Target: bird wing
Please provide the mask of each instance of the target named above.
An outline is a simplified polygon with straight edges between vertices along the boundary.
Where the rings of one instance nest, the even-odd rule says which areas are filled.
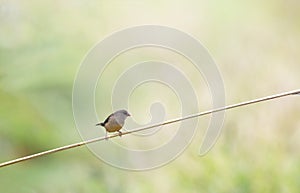
[[[103,123],[104,127],[106,124],[107,123],[108,123],[110,118],[115,114],[112,114],[108,116]]]

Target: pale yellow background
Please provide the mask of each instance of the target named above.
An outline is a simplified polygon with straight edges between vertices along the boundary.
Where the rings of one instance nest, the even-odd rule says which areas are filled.
[[[79,0],[32,1],[0,0],[0,162],[82,140],[75,128],[72,112],[72,86],[78,68],[86,53],[99,41],[115,31],[132,26],[147,24],[154,24],[170,26],[186,32],[198,39],[206,46],[215,60],[223,77],[226,90],[226,103],[230,104],[267,95],[300,88],[300,53],[300,2],[296,0],[248,1],[244,0],[182,1],[149,1],[127,0],[105,1]],[[100,161],[84,147],[55,154],[0,169],[0,192],[7,192],[131,192],[273,192],[297,192],[300,188],[300,131],[300,98],[295,96],[228,111],[221,136],[212,151],[203,158],[197,155],[204,130],[200,128],[193,142],[179,158],[166,166],[151,171],[139,172],[129,172],[113,168]],[[209,93],[199,84],[199,90],[203,91],[203,98],[198,98],[203,105],[199,111],[210,109]],[[208,124],[209,117],[200,118],[203,127]],[[145,121],[149,119],[140,115],[136,119]],[[104,119],[109,112],[104,112],[99,119]],[[106,77],[108,89],[110,78]],[[195,74],[194,81],[200,78]]]

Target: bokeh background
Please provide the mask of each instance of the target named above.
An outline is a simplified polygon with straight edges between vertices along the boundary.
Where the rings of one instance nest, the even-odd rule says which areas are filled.
[[[88,51],[99,41],[115,31],[132,26],[147,24],[165,25],[185,31],[201,41],[208,49],[218,65],[226,88],[226,103],[230,104],[267,95],[299,88],[300,54],[300,2],[296,0],[239,1],[235,0],[207,1],[139,1],[135,0],[123,1],[119,0],[113,1],[72,0],[60,1],[32,1],[0,0],[0,162],[82,140],[75,127],[72,111],[72,86],[79,66]],[[149,171],[139,172],[119,170],[100,161],[85,147],[62,152],[0,169],[0,191],[10,193],[21,192],[181,192],[297,192],[300,188],[300,110],[300,97],[295,96],[228,111],[221,136],[212,150],[204,157],[198,157],[199,146],[205,131],[201,126],[193,141],[183,154],[166,166]],[[209,123],[209,117],[199,119],[204,125]],[[201,111],[209,108],[204,101]],[[204,92],[204,96],[209,98],[209,93]],[[107,81],[108,89],[111,84]]]

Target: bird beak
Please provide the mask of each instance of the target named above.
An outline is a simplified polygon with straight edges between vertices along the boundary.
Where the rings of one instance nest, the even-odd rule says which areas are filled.
[[[128,113],[128,116],[130,116],[132,115]]]

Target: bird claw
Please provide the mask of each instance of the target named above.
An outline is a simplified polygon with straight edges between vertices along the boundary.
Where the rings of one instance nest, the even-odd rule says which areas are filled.
[[[105,140],[107,141],[109,139],[108,136],[107,131],[105,135]]]
[[[122,132],[120,131],[118,131],[120,137],[122,137]]]

